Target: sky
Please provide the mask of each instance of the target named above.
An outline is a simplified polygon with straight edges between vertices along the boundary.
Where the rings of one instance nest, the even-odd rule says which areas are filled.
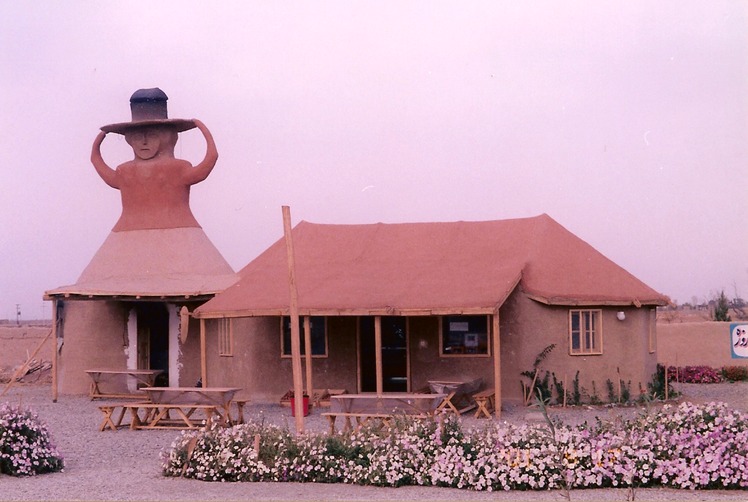
[[[707,300],[723,289],[728,297],[748,295],[748,3],[739,0],[613,1],[298,1],[21,2],[0,0],[0,319],[34,319],[51,317],[51,302],[43,302],[43,291],[74,283],[118,220],[121,209],[118,191],[105,185],[90,163],[91,144],[101,125],[130,121],[129,98],[136,89],[159,87],[167,93],[170,118],[200,118],[213,133],[221,157],[210,176],[191,190],[191,208],[206,233],[236,271],[284,235],[281,206],[290,205],[293,222],[337,223],[410,222],[506,219],[547,214],[654,289],[680,303]],[[195,129],[181,134],[175,155],[197,164],[204,156],[204,140]],[[133,158],[122,137],[108,135],[102,149],[111,167]]]

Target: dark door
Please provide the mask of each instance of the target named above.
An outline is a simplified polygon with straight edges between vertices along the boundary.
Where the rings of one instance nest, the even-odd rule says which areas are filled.
[[[407,343],[406,317],[381,317],[382,335],[382,358],[383,392],[407,392],[408,387]],[[359,357],[360,379],[361,392],[376,392],[376,365],[374,327],[374,317],[360,317],[360,352]]]
[[[156,385],[164,386],[168,385],[169,355],[169,322],[166,304],[158,302],[141,302],[136,305],[138,337],[138,366],[142,369],[158,369],[163,371],[156,380]]]

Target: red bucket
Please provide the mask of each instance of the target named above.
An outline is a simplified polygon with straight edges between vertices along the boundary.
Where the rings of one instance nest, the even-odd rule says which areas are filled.
[[[308,416],[309,414],[309,397],[305,395],[304,397],[303,395],[303,416]],[[291,396],[290,400],[291,406],[291,413],[294,418],[295,416],[295,398]]]

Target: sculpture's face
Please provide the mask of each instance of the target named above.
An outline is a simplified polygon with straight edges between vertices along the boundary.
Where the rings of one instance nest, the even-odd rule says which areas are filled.
[[[142,127],[125,132],[125,138],[127,142],[133,149],[135,156],[142,160],[148,160],[153,158],[160,154],[167,152],[170,146],[173,151],[173,145],[176,140],[176,132],[170,128],[158,127]]]

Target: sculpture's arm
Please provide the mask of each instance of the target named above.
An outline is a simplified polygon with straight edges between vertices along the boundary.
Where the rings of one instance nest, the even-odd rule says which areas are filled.
[[[188,181],[190,184],[194,184],[203,181],[210,173],[216,164],[218,157],[217,149],[212,135],[205,125],[200,120],[194,119],[196,126],[202,133],[206,141],[207,148],[205,158],[196,166],[189,170]]]
[[[100,149],[102,143],[106,135],[106,132],[100,131],[94,141],[91,156],[91,161],[97,172],[104,181],[105,183],[114,188],[119,188],[118,179],[116,171],[109,167],[103,159]]]

